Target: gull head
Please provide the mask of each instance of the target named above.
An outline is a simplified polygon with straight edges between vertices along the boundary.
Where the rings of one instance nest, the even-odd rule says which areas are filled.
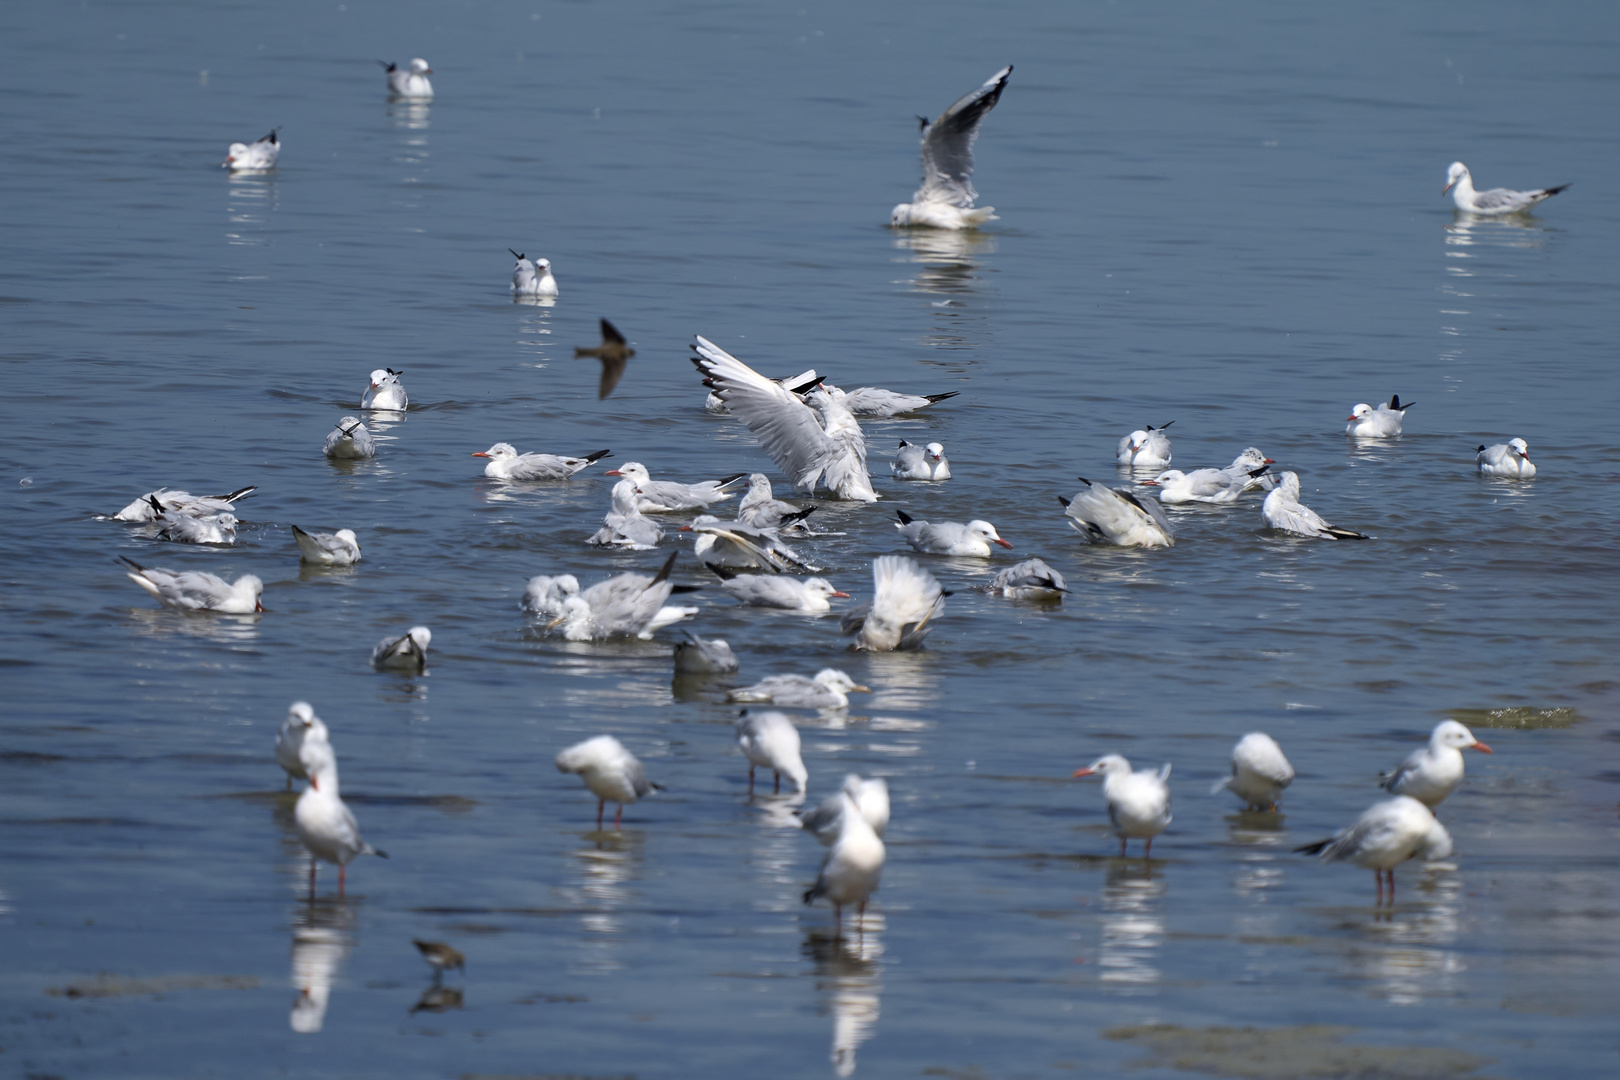
[[[1298,501],[1300,485],[1297,473],[1290,471],[1285,471],[1279,479],[1277,490],[1283,493],[1284,497]]]
[[[750,474],[749,495],[754,498],[763,499],[771,498],[773,494],[772,482],[767,474],[761,473]]]
[[[983,520],[974,520],[969,522],[967,528],[969,533],[1009,549],[1013,547],[1009,542],[1001,538],[993,525]]]
[[[935,461],[943,460],[944,448],[942,444],[937,442],[931,442],[925,446],[926,454]]]
[[[498,442],[490,447],[487,451],[471,453],[471,456],[482,457],[497,460],[506,460],[518,457],[515,447],[508,443]]]
[[[534,260],[534,265],[539,272],[548,273],[551,265],[549,259],[541,257]]]
[[[334,535],[338,540],[354,547],[356,551],[360,551],[360,546],[358,542],[357,535],[353,530],[345,528],[336,531]]]
[[[637,485],[649,483],[651,481],[650,474],[644,465],[638,462],[632,461],[622,465],[617,469],[609,471],[603,475],[612,476],[620,476],[632,481]]]
[[[1514,438],[1508,442],[1509,449],[1517,456],[1524,460],[1529,460],[1527,441],[1521,438]]]
[[[425,654],[432,638],[431,630],[424,626],[416,626],[411,628],[406,635],[412,646],[418,653]]]
[[[805,580],[804,585],[807,593],[827,598],[837,597],[842,598],[848,598],[850,594],[838,590],[826,579],[818,577],[813,577]]]
[[[1171,483],[1178,482],[1185,479],[1185,473],[1181,470],[1171,469],[1163,472],[1151,479],[1146,479],[1137,481],[1141,486],[1166,486]]]
[[[379,388],[392,377],[390,372],[386,369],[375,369],[370,374],[370,385],[373,390]]]
[[[1447,169],[1447,181],[1442,191],[1443,195],[1449,192],[1459,181],[1470,177],[1469,169],[1461,161],[1454,161]]]
[[[417,75],[429,75],[434,73],[425,59],[419,58],[413,58],[410,63],[410,69],[412,74]]]
[[[252,601],[252,611],[256,613],[265,611],[260,600],[263,589],[263,583],[256,575],[246,574],[238,578],[232,585],[233,591],[244,603],[248,600]]]
[[[289,709],[289,720],[295,721],[297,725],[306,728],[312,728],[318,720],[312,706],[307,702],[299,701],[292,704]]]
[[[1146,446],[1149,434],[1146,430],[1136,430],[1131,432],[1129,438],[1131,451],[1139,451]]]
[[[1472,748],[1485,753],[1495,753],[1489,746],[1479,741],[1466,726],[1457,721],[1447,720],[1437,725],[1431,736],[1431,745],[1459,749]]]
[[[1130,774],[1131,768],[1127,759],[1117,754],[1109,754],[1098,758],[1088,766],[1074,772],[1073,777],[1078,778],[1096,775],[1102,776],[1106,779]]]
[[[908,203],[903,203],[895,206],[891,213],[891,227],[898,227],[908,226],[911,222],[912,205]]]
[[[846,673],[838,669],[827,668],[822,670],[814,677],[814,681],[827,689],[845,693],[852,692],[870,693],[871,689],[857,683]]]
[[[1352,410],[1351,414],[1346,420],[1352,422],[1362,420],[1371,414],[1373,410],[1369,404],[1363,403],[1358,403]]]
[[[246,154],[248,150],[248,145],[238,142],[230,145],[227,156],[222,165],[227,166],[233,163],[239,157]]]
[[[1255,447],[1249,447],[1244,450],[1233,463],[1250,469],[1274,463],[1273,459],[1266,457],[1262,451]]]

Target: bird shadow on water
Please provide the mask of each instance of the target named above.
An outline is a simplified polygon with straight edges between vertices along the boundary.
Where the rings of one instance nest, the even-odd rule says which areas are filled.
[[[884,922],[883,916],[868,912],[856,926],[847,926],[842,937],[818,928],[807,932],[800,951],[813,964],[816,988],[825,998],[824,1011],[834,1017],[830,1058],[836,1075],[847,1078],[855,1073],[857,1048],[873,1036],[881,1011],[881,984],[879,959],[884,951],[881,939]]]
[[[291,981],[296,992],[289,1015],[289,1025],[294,1032],[308,1034],[322,1031],[333,984],[355,942],[353,932],[355,916],[349,901],[331,898],[316,898],[296,908],[292,918]]]

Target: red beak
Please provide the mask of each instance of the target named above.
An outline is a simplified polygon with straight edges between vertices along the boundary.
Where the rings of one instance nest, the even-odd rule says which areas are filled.
[[[1000,538],[996,538],[994,542],[1010,550],[1013,546],[1007,540]]]
[[[255,613],[261,613],[265,611],[263,607],[261,602],[256,600],[255,605]]]
[[[1094,774],[1094,770],[1088,767],[1077,770],[1072,774],[1074,779],[1087,776]]]
[[[622,474],[619,470],[615,469],[604,473],[604,475],[609,476],[621,476]]]
[[[1353,415],[1348,417],[1347,416],[1347,421],[1354,421],[1358,418]]]
[[[834,591],[830,596],[844,598],[849,598],[850,594],[840,591]]]
[[[1269,458],[1264,458],[1263,464],[1271,464],[1275,463],[1274,459]]]
[[[469,456],[481,457],[488,458],[490,455],[486,452],[474,452]]]
[[[1490,754],[1494,754],[1494,752],[1489,745],[1477,741],[1472,748],[1484,753]]]

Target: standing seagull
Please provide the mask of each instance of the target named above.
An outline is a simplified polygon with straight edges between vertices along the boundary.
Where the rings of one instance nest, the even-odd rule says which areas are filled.
[[[1472,749],[1489,754],[1495,753],[1489,746],[1479,741],[1465,725],[1453,720],[1445,720],[1434,728],[1428,746],[1413,752],[1393,773],[1383,774],[1380,786],[1392,794],[1412,797],[1433,810],[1453,792],[1464,777],[1465,765],[1461,749]]]
[[[996,73],[980,87],[956,101],[932,123],[920,116],[923,182],[910,203],[898,204],[891,213],[891,227],[922,226],[956,230],[974,229],[996,218],[993,207],[973,208],[978,194],[970,181],[974,165],[973,146],[984,118],[996,106],[1013,68],[1009,65]]]
[[[361,408],[371,410],[400,411],[407,409],[409,402],[408,395],[400,380],[401,372],[388,368],[372,370],[369,377],[369,387],[363,392]]]
[[[1132,772],[1128,760],[1118,754],[1109,754],[1074,772],[1075,779],[1098,774],[1104,776],[1103,793],[1108,804],[1109,819],[1120,838],[1120,856],[1125,856],[1127,839],[1144,839],[1143,858],[1149,858],[1152,839],[1164,831],[1171,822],[1171,801],[1167,783],[1172,766],[1167,762],[1158,770]]]
[[[785,773],[792,783],[795,792],[801,793],[806,790],[808,773],[801,756],[801,740],[797,729],[784,713],[769,711],[751,715],[744,709],[735,725],[738,746],[749,763],[749,795],[753,794],[756,767],[770,768],[773,772],[774,782],[773,791],[779,793],[781,778]]]
[[[412,58],[407,69],[391,62],[379,60],[378,62],[385,70],[387,85],[390,96],[397,99],[420,101],[431,101],[434,95],[431,80],[426,77],[434,73],[423,58]]]
[[[1434,831],[1437,822],[1429,808],[1414,798],[1398,796],[1377,803],[1365,811],[1355,823],[1330,838],[1296,848],[1295,852],[1317,855],[1326,862],[1348,861],[1375,872],[1379,904],[1384,903],[1384,881],[1386,874],[1389,882],[1388,900],[1392,904],[1395,896],[1393,868],[1427,849],[1436,852],[1450,849],[1449,836]]]
[[[1359,438],[1382,438],[1401,436],[1405,410],[1413,406],[1412,402],[1401,403],[1397,394],[1392,396],[1387,404],[1381,404],[1375,408],[1365,403],[1356,404],[1347,420],[1346,435]]]
[[[414,626],[403,636],[383,638],[374,649],[371,659],[372,666],[381,669],[395,669],[419,672],[426,670],[427,650],[432,638],[431,630],[424,626]]]
[[[872,602],[845,613],[841,619],[841,631],[856,636],[855,649],[882,652],[918,648],[929,631],[929,623],[943,612],[947,594],[933,576],[908,557],[890,555],[880,557],[873,562],[874,596]]]
[[[1469,169],[1461,161],[1455,161],[1448,167],[1447,182],[1442,194],[1451,192],[1457,210],[1480,215],[1502,215],[1525,212],[1546,199],[1571,186],[1566,184],[1550,188],[1525,191],[1497,188],[1481,192],[1475,190]]]
[[[306,738],[301,749],[301,760],[309,779],[309,785],[300,796],[295,808],[295,831],[300,841],[311,854],[310,879],[310,897],[314,896],[318,860],[339,865],[339,895],[346,890],[346,865],[359,855],[375,855],[387,859],[387,853],[374,848],[363,839],[356,818],[340,797],[336,758],[326,739]]]
[[[514,255],[517,261],[512,277],[511,290],[514,296],[534,298],[554,298],[560,293],[548,259],[540,257],[530,262],[524,254],[518,253],[509,248],[509,252]]]
[[[1211,795],[1225,789],[1244,800],[1249,810],[1275,810],[1277,797],[1294,779],[1294,770],[1276,742],[1267,734],[1257,732],[1247,734],[1235,745],[1231,757],[1231,776],[1217,782],[1211,789]]]
[[[1521,438],[1514,438],[1507,443],[1489,446],[1481,445],[1476,450],[1476,466],[1481,475],[1509,478],[1530,478],[1536,475],[1538,467],[1529,459],[1527,442]]]
[[[1165,513],[1156,500],[1140,500],[1126,488],[1109,488],[1079,477],[1088,487],[1070,499],[1059,497],[1071,526],[1091,543],[1130,547],[1156,548],[1174,546],[1175,538]]]
[[[605,801],[614,801],[619,805],[615,820],[615,829],[621,828],[623,808],[662,788],[648,780],[642,763],[611,735],[600,735],[577,744],[559,753],[554,761],[558,772],[579,774],[587,787],[599,800],[597,830],[602,829]]]
[[[1283,473],[1278,486],[1267,495],[1262,507],[1264,520],[1275,530],[1300,536],[1335,540],[1354,539],[1369,539],[1368,535],[1328,523],[1299,500],[1299,480],[1296,473],[1288,471]]]
[[[287,774],[287,787],[289,791],[293,779],[308,779],[309,775],[302,761],[301,752],[306,739],[329,741],[329,730],[306,701],[298,701],[291,705],[286,719],[279,730],[275,746],[275,754],[277,762]]]
[[[839,814],[839,832],[821,866],[816,882],[803,895],[804,904],[811,904],[816,898],[826,896],[835,906],[835,936],[841,936],[841,918],[843,905],[857,904],[862,919],[867,901],[878,886],[886,856],[885,844],[846,792],[840,792],[842,802]]]
[[[280,147],[277,135],[278,127],[259,140],[250,144],[232,143],[221,166],[233,173],[264,172],[275,168],[279,157]]]
[[[575,358],[596,357],[601,361],[601,371],[599,381],[599,401],[608,397],[621,379],[626,368],[628,359],[633,358],[636,354],[622,334],[606,318],[599,318],[601,345],[594,347],[575,347]]]

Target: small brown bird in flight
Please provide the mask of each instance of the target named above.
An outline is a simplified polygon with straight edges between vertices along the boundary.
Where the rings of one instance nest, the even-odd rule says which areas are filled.
[[[607,398],[621,379],[629,358],[635,356],[635,350],[629,347],[625,338],[607,319],[601,318],[600,323],[602,342],[600,346],[592,348],[576,347],[575,358],[596,357],[603,363],[599,384],[599,400]]]

